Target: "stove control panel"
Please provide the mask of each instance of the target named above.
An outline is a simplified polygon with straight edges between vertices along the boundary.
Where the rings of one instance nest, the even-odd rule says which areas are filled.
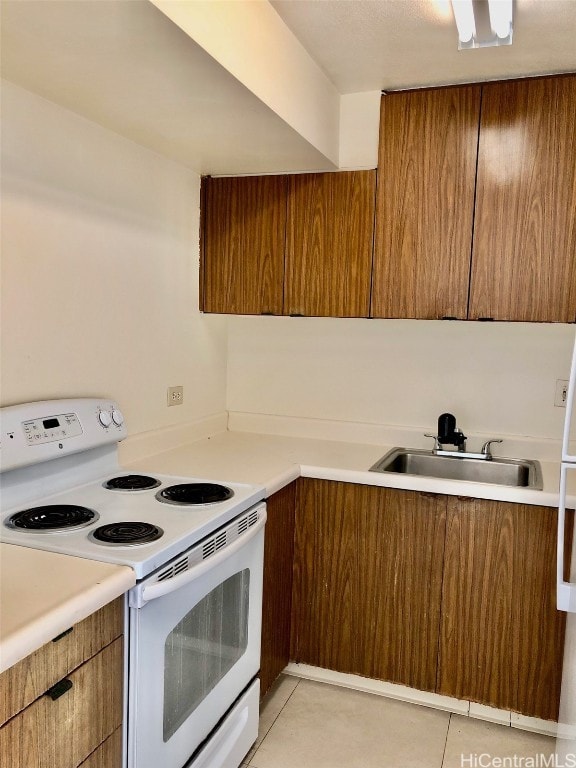
[[[44,443],[62,440],[81,435],[83,431],[79,419],[75,413],[69,413],[34,419],[22,422],[22,425],[27,443],[32,444]]]
[[[126,437],[127,433],[123,416],[117,404],[112,400],[89,398],[78,398],[36,402],[4,407],[0,409],[0,472],[59,458],[68,454],[86,451],[105,445],[113,446]]]

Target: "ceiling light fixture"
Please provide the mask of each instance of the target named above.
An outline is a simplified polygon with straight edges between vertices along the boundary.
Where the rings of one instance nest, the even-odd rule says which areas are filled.
[[[510,45],[512,41],[512,26],[513,0],[451,0],[455,20],[459,36],[459,50],[504,45]]]

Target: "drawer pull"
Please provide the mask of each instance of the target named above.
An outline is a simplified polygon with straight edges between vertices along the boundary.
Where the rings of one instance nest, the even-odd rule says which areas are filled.
[[[52,639],[52,642],[55,643],[57,642],[69,634],[73,631],[73,627],[71,627],[66,630]]]
[[[56,700],[73,687],[72,681],[68,679],[63,679],[47,690],[45,695],[49,696],[54,702]]]

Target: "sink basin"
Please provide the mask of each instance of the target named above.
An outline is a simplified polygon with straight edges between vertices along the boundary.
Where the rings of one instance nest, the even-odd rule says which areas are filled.
[[[398,473],[406,475],[493,484],[542,490],[542,476],[539,462],[532,460],[519,460],[503,458],[494,458],[487,460],[469,458],[439,456],[425,450],[398,448],[393,449],[371,467],[369,471]]]

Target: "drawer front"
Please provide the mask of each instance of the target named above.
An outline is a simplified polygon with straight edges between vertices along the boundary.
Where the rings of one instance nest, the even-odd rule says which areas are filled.
[[[80,768],[122,768],[122,728],[120,727],[87,758],[81,764]]]
[[[48,689],[121,635],[123,631],[123,597],[119,597],[75,626],[57,641],[48,643],[0,675],[0,725],[5,722],[34,701]]]
[[[47,695],[41,697],[0,729],[0,765],[15,768],[75,768],[122,724],[122,701],[123,647],[122,638],[118,639],[67,677],[73,686],[54,701]]]

